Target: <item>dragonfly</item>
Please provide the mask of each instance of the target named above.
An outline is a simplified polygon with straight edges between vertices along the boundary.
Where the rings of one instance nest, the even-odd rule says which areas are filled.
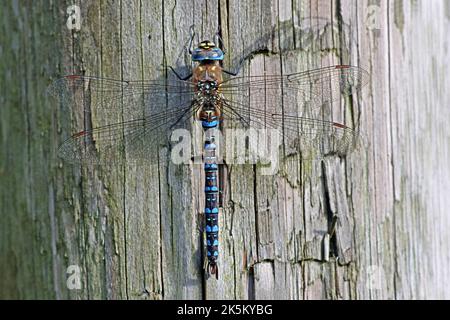
[[[217,39],[201,41],[196,47],[189,45],[189,51],[194,67],[189,74],[182,76],[173,68],[164,78],[148,80],[127,80],[83,75],[68,75],[56,80],[49,88],[49,93],[61,99],[61,104],[81,108],[83,116],[83,128],[63,141],[58,150],[59,156],[68,162],[87,165],[138,164],[158,164],[162,158],[162,152],[174,143],[170,135],[178,129],[193,130],[193,122],[201,126],[203,150],[202,161],[204,170],[204,222],[206,258],[205,272],[218,278],[219,234],[220,184],[217,133],[227,129],[238,129],[271,130],[278,133],[282,142],[279,147],[300,154],[303,159],[320,159],[326,156],[345,155],[354,150],[360,140],[359,132],[344,124],[310,116],[302,110],[315,110],[360,90],[368,82],[368,73],[360,67],[347,65],[336,65],[290,74],[269,74],[239,76],[240,65],[237,72],[228,71],[222,67],[226,51]]]

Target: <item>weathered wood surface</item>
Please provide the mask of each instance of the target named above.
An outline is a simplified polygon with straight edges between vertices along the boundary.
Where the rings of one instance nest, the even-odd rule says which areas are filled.
[[[112,1],[76,1],[82,12],[81,31],[73,33],[66,28],[66,8],[73,3],[38,1],[28,2],[8,1],[0,7],[0,145],[0,298],[138,299],[216,299],[377,299],[450,298],[450,219],[446,209],[450,204],[450,131],[448,127],[450,96],[449,38],[450,8],[448,1],[329,1],[325,0],[297,1],[200,1]],[[244,66],[243,73],[257,75],[265,71],[289,73],[337,63],[359,64],[371,73],[371,81],[362,93],[333,111],[333,118],[356,126],[365,134],[364,148],[347,158],[333,159],[311,165],[288,164],[274,177],[259,177],[252,165],[229,167],[225,207],[221,216],[220,280],[205,279],[202,273],[199,213],[203,206],[201,165],[177,166],[167,161],[156,168],[87,168],[68,165],[57,158],[56,151],[62,137],[82,121],[81,115],[71,115],[44,95],[47,84],[58,75],[81,72],[123,79],[153,79],[164,77],[164,66],[174,63],[182,45],[189,39],[189,27],[193,24],[202,37],[211,37],[220,25],[228,53],[225,65],[232,68],[248,52],[257,52]],[[294,26],[307,30],[302,23],[321,20],[330,21],[336,28],[326,31],[318,29],[313,42],[306,41]],[[81,289],[70,290],[67,285],[67,268],[72,265],[80,267]],[[335,238],[326,236],[334,214],[340,216]],[[111,114],[98,116],[92,121],[107,121],[115,117]]]

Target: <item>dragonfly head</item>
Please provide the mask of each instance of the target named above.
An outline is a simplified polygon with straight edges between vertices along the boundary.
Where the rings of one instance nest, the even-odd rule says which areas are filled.
[[[216,46],[214,42],[207,40],[203,40],[205,41],[200,42],[197,48],[196,47],[192,53],[192,60],[200,62],[205,61],[212,61],[223,60],[224,58],[224,54],[222,50],[218,47]]]

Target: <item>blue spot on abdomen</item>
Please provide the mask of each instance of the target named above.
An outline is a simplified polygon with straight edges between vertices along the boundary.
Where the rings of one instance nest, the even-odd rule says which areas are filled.
[[[215,121],[202,121],[202,127],[206,128],[210,128],[217,127],[219,123],[216,119]]]
[[[218,192],[218,188],[215,186],[209,186],[205,187],[205,192]]]
[[[218,166],[217,168],[217,164],[205,164],[205,166],[204,167],[206,171],[210,171],[215,170],[213,171],[217,170]]]

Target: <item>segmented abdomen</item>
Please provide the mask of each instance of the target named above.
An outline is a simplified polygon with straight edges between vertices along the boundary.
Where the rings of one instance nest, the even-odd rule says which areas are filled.
[[[217,267],[216,262],[218,258],[218,249],[219,241],[218,237],[219,231],[218,221],[219,207],[218,167],[216,156],[216,146],[214,142],[214,136],[209,136],[205,139],[204,154],[205,186],[205,216],[206,222],[205,226],[207,247],[208,269],[211,274],[217,274]],[[203,121],[203,127],[205,131],[215,127],[218,125],[207,121]]]

